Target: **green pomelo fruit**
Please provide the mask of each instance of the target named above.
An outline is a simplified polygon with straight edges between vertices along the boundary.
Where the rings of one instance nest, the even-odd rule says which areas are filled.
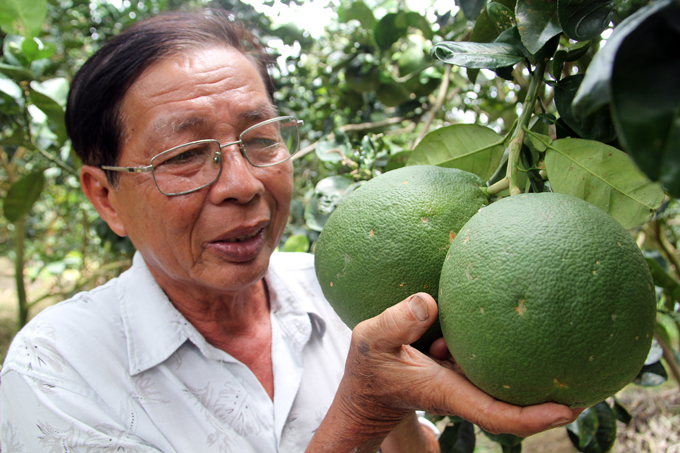
[[[330,216],[319,237],[315,247],[315,270],[325,296],[343,321],[352,329],[362,321],[376,316],[389,307],[418,292],[424,291],[436,298],[442,264],[452,240],[460,229],[488,200],[480,188],[485,183],[475,175],[461,170],[429,166],[410,166],[391,171],[369,181],[349,195]],[[425,350],[440,333],[438,322],[414,346]]]
[[[499,400],[522,406],[551,401],[574,407],[590,406],[614,394],[634,379],[643,366],[652,342],[656,312],[655,286],[643,255],[628,232],[608,214],[591,204],[572,196],[553,193],[515,195],[498,201],[483,209],[466,224],[453,242],[442,269],[439,300],[441,325],[449,350],[468,378],[481,389]]]

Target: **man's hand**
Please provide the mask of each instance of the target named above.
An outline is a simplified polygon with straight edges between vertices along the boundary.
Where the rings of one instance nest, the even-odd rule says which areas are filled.
[[[569,423],[582,411],[553,403],[549,403],[521,408],[498,401],[480,390],[469,381],[449,358],[443,341],[437,341],[431,348],[432,358],[407,345],[418,339],[436,319],[437,305],[429,294],[419,293],[388,309],[380,315],[361,323],[354,329],[344,377],[328,414],[310,444],[308,451],[370,451],[375,451],[383,440],[401,421],[415,410],[424,410],[433,414],[458,415],[492,433],[511,433],[523,437]],[[333,444],[333,438],[343,440],[343,444]],[[316,443],[325,439],[331,443]]]

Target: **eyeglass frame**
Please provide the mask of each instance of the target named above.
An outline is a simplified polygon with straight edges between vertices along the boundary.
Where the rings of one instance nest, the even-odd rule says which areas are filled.
[[[284,160],[274,163],[259,165],[253,164],[249,158],[245,147],[241,138],[248,132],[255,128],[271,123],[288,119],[294,121],[295,125],[298,129],[298,138],[299,136],[299,126],[305,122],[292,116],[282,116],[266,120],[249,127],[239,134],[239,140],[223,144],[215,139],[205,139],[188,142],[171,148],[161,152],[152,157],[148,166],[130,167],[111,166],[101,165],[99,168],[106,171],[112,171],[128,173],[137,173],[152,172],[152,176],[155,185],[161,194],[168,196],[174,196],[192,193],[202,189],[216,182],[219,178],[223,168],[222,149],[233,145],[237,145],[241,154],[248,162],[252,166],[258,168],[264,168],[281,164],[291,159],[299,150],[299,137],[298,140],[298,149]],[[209,142],[214,142],[218,144],[219,148],[213,159],[219,159],[219,170],[215,178],[211,181],[197,188],[181,192],[169,194],[162,191],[158,185],[155,175],[153,162],[156,158],[186,146]]]

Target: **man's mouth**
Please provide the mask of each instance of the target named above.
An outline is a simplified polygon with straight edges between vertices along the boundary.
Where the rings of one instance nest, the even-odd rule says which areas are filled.
[[[255,236],[260,233],[261,229],[260,229],[251,234],[247,235],[244,235],[232,238],[225,239],[220,242],[226,242],[231,243],[240,242],[251,238]]]

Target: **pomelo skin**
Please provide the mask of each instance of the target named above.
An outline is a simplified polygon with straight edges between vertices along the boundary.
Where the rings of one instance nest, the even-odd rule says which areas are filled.
[[[465,225],[452,244],[442,270],[439,299],[440,319],[445,340],[454,359],[474,384],[495,398],[516,405],[524,406],[553,401],[573,407],[589,407],[616,393],[635,378],[643,366],[652,342],[656,312],[656,297],[652,277],[641,252],[628,232],[608,214],[591,204],[572,196],[552,193],[518,195],[499,200],[484,208]]]
[[[339,316],[351,328],[365,320],[373,317],[415,293],[423,291],[437,298],[441,267],[452,240],[460,229],[489,200],[481,188],[485,183],[476,175],[461,170],[431,166],[409,166],[385,173],[365,183],[346,198],[330,216],[319,237],[314,249],[316,274],[324,294]],[[438,321],[414,346],[426,351],[433,340],[441,336]]]

